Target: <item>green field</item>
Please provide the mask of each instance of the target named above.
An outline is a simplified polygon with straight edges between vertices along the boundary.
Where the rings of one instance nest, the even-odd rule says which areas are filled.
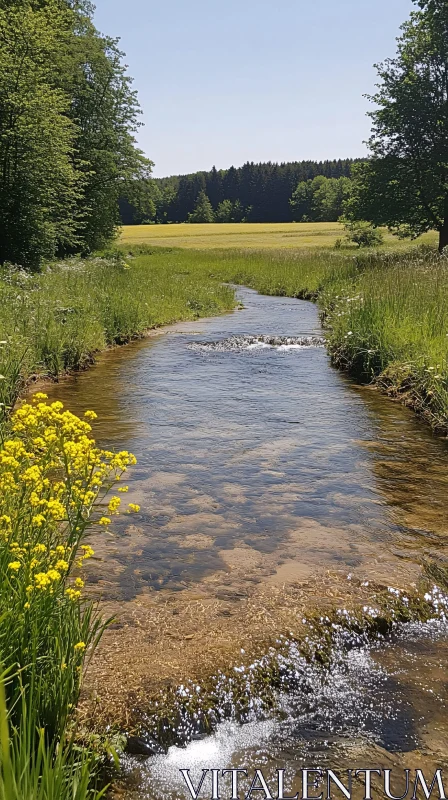
[[[344,227],[338,223],[233,223],[191,224],[181,224],[126,226],[122,228],[119,240],[120,245],[146,244],[167,247],[178,247],[196,249],[265,249],[332,248],[337,240],[344,237]],[[388,231],[384,229],[385,245],[393,248],[406,247],[407,245],[391,235]],[[419,242],[436,243],[436,234],[430,233],[420,238]]]

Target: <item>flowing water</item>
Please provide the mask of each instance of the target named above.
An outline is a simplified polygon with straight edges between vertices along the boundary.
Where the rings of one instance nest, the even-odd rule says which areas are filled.
[[[237,619],[241,605],[257,588],[301,584],[334,571],[349,577],[403,585],[417,580],[423,559],[434,556],[446,560],[447,527],[446,504],[448,450],[446,441],[436,438],[410,412],[367,387],[357,387],[330,366],[315,305],[299,300],[261,296],[247,289],[238,290],[244,309],[222,317],[172,326],[166,333],[105,354],[93,369],[51,388],[49,394],[77,413],[92,407],[99,415],[94,432],[102,446],[132,450],[139,461],[129,478],[129,500],[142,506],[136,517],[117,520],[112,537],[101,535],[95,543],[97,558],[88,578],[102,596],[130,615],[145,602],[197,597],[207,609],[220,605],[215,627],[228,615]],[[226,767],[230,764],[262,765],[268,772],[278,766],[360,763],[369,759],[387,766],[402,763],[407,752],[432,764],[447,754],[444,717],[447,695],[444,667],[447,645],[444,627],[410,627],[385,646],[344,651],[330,677],[311,676],[312,694],[297,690],[283,697],[284,714],[279,719],[255,720],[240,728],[222,723],[212,737],[148,761],[133,797],[184,796],[178,783],[179,765]]]

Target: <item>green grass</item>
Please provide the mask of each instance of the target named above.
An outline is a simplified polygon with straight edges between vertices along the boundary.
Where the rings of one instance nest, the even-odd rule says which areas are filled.
[[[97,792],[91,788],[92,774],[95,770],[95,762],[87,749],[73,748],[68,738],[63,738],[56,744],[50,744],[46,741],[45,732],[41,730],[36,734],[39,721],[33,707],[24,694],[19,698],[21,709],[21,725],[12,727],[6,699],[5,685],[8,686],[8,675],[0,677],[0,800],[100,800],[104,795],[106,790]]]
[[[150,270],[146,260],[135,259],[128,265],[120,254],[110,257],[85,260],[74,259],[52,265],[43,274],[31,275],[22,271],[4,271],[0,275],[0,402],[5,414],[14,402],[25,381],[34,375],[47,375],[55,379],[66,371],[81,369],[91,361],[94,354],[110,345],[123,343],[144,333],[147,329],[183,319],[193,319],[223,312],[234,306],[233,291],[191,267],[191,257],[186,262],[181,253],[158,252],[156,258],[150,259]]]

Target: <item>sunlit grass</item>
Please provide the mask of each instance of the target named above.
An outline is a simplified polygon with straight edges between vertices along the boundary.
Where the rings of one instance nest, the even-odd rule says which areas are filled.
[[[87,260],[74,259],[54,265],[42,274],[32,275],[19,271],[3,271],[0,275],[0,411],[8,412],[24,382],[32,375],[46,375],[56,378],[66,371],[81,369],[90,362],[94,354],[110,345],[123,343],[153,327],[183,319],[193,319],[220,313],[234,306],[233,292],[215,279],[207,277],[204,271],[194,270],[194,258],[185,259],[183,255],[157,251],[154,257],[146,256],[145,261],[130,258],[127,264],[121,255]]]
[[[285,249],[334,247],[336,240],[345,236],[343,226],[338,223],[246,223],[194,224],[181,224],[126,226],[122,228],[119,239],[120,245],[146,244],[151,246],[178,247],[192,249],[238,248],[251,249],[262,249],[266,248]],[[407,245],[390,234],[387,230],[383,230],[385,246],[403,250]],[[421,237],[420,242],[435,244],[437,235],[431,233]]]

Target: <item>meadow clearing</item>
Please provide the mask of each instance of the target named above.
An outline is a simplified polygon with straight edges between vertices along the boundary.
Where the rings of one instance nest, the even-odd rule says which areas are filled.
[[[168,247],[176,247],[196,249],[262,249],[333,248],[337,240],[344,237],[344,228],[339,222],[329,223],[230,223],[150,225],[126,226],[122,228],[119,239],[120,245],[129,246],[140,244]],[[384,229],[385,246],[396,248],[406,248],[409,244],[399,240]],[[435,244],[437,240],[436,234],[430,233],[420,238],[419,242]]]

